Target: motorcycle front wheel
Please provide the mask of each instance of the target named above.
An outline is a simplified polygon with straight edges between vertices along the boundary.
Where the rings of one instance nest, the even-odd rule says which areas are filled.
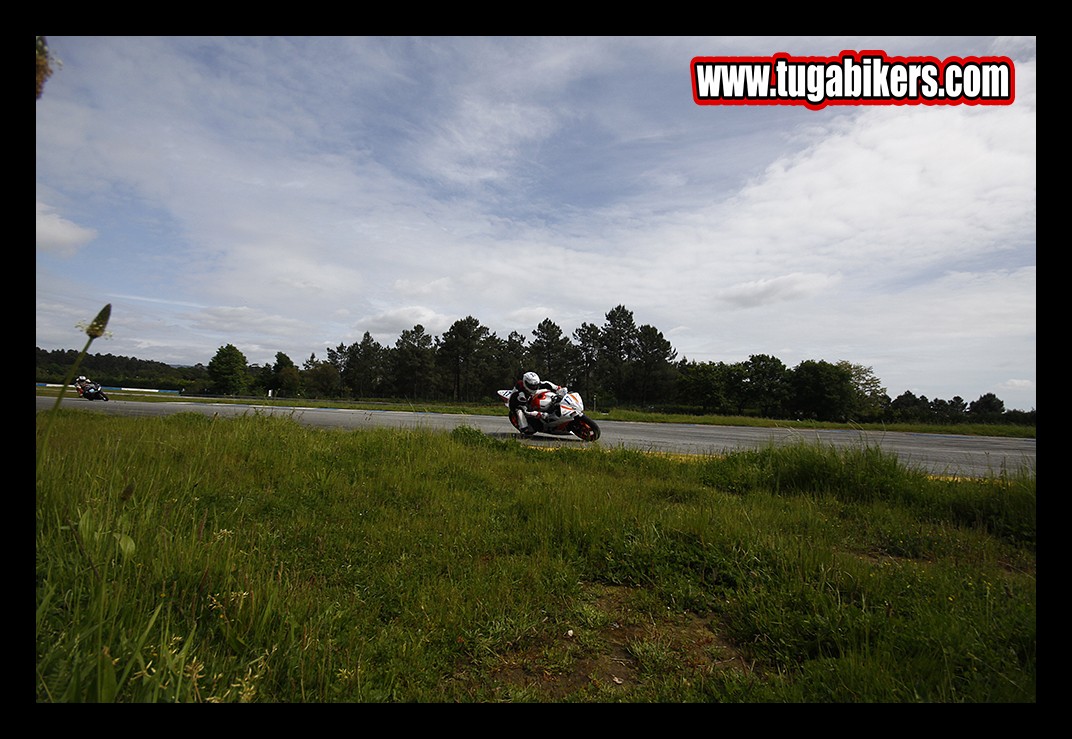
[[[571,424],[570,430],[583,441],[590,442],[596,441],[600,438],[601,432],[599,426],[595,421],[584,415],[582,415]]]

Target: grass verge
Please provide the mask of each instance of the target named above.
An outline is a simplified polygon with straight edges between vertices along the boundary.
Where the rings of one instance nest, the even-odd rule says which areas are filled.
[[[596,447],[546,453],[462,427],[450,433],[383,429],[353,433],[310,429],[288,419],[252,415],[230,420],[185,413],[163,418],[128,418],[62,409],[37,414],[36,543],[36,700],[49,702],[1036,702],[1035,477],[1024,472],[971,481],[938,481],[905,469],[878,449],[839,451],[803,445],[685,461]]]

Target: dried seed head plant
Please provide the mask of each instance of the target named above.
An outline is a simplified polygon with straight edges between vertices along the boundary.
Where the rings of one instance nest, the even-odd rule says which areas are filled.
[[[84,329],[84,333],[88,336],[87,341],[68,373],[60,389],[53,407],[54,412],[59,408],[66,390],[71,384],[83,359],[94,341],[98,338],[105,335],[111,312],[111,303],[105,305],[93,320]],[[50,420],[41,443],[37,450],[37,467],[39,473],[42,456],[41,452],[46,447],[52,420]]]

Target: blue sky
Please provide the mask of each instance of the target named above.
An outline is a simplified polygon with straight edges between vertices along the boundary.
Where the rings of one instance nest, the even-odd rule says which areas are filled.
[[[527,336],[547,317],[569,335],[584,322],[600,325],[617,304],[664,333],[682,359],[733,362],[768,353],[792,367],[804,360],[849,361],[871,367],[893,398],[905,391],[946,399],[996,393],[1008,408],[1030,410],[1036,403],[1035,37],[416,37],[49,37],[59,65],[36,104],[36,341],[44,349],[81,348],[84,325],[108,302],[114,306],[108,334],[91,351],[180,364],[208,363],[221,346],[234,343],[253,364],[269,364],[282,351],[298,364],[370,333],[387,346],[418,323],[435,336],[470,315],[504,339],[512,330]],[[689,61],[695,56],[835,56],[846,50],[881,50],[892,56],[1009,56],[1016,67],[1016,101],[1010,106],[700,106],[693,101]]]

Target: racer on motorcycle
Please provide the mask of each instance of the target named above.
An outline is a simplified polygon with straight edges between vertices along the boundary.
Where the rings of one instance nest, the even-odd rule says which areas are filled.
[[[555,402],[551,405],[552,410],[557,409],[558,403],[564,395],[568,393],[568,388],[546,381],[542,381],[536,372],[528,371],[514,385],[509,404],[511,418],[516,420],[516,426],[523,436],[530,436],[536,432],[530,424],[529,419],[544,421],[556,414],[553,413],[527,409],[528,402],[540,391],[551,391],[555,393]]]
[[[75,380],[74,385],[79,395],[83,395],[85,388],[92,385],[92,383],[85,375],[81,375]]]

